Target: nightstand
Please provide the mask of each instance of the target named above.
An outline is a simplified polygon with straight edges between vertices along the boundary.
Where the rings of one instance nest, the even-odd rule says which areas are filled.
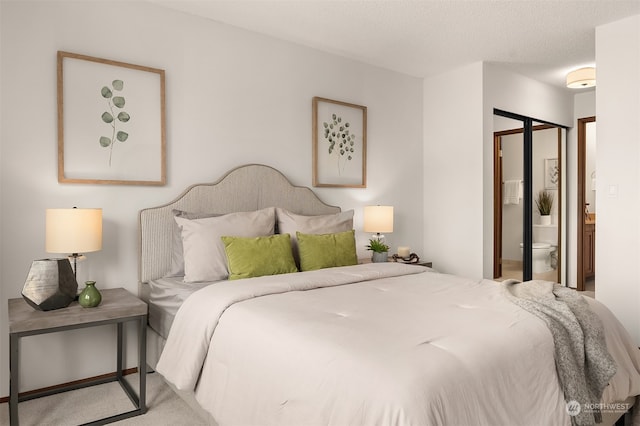
[[[17,403],[45,396],[109,382],[118,381],[123,389],[135,406],[134,410],[95,421],[89,424],[105,424],[146,413],[146,341],[147,305],[123,288],[101,290],[102,302],[97,308],[83,308],[75,301],[65,308],[49,311],[36,311],[21,298],[8,299],[8,308],[10,343],[10,397],[9,406],[10,424],[14,426],[19,424]],[[117,330],[116,348],[117,356],[116,375],[61,387],[54,390],[46,390],[21,396],[19,394],[19,381],[20,341],[22,337],[96,326],[101,326],[106,324],[116,324]],[[123,323],[134,320],[138,325],[138,355],[139,391],[137,395],[129,383],[124,379],[122,362],[124,346],[123,341]]]
[[[432,268],[432,262],[428,262],[421,261],[414,263],[405,263],[408,264],[412,265],[416,265]]]
[[[396,263],[400,263],[410,265],[416,265],[421,266],[428,267],[432,268],[432,262],[421,261],[408,263],[410,262],[403,262],[401,261]],[[359,264],[372,263],[371,258],[359,258],[358,261]],[[389,256],[388,262],[396,262],[396,261],[390,257]]]

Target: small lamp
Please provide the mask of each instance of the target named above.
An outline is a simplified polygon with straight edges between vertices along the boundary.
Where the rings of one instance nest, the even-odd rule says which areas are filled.
[[[71,209],[46,209],[46,227],[45,250],[49,253],[68,253],[73,260],[73,266],[74,276],[77,276],[77,260],[83,258],[82,253],[92,252],[101,250],[102,246],[102,209],[80,209],[75,207]]]
[[[43,259],[33,261],[22,291],[22,295],[26,302],[34,308],[40,310],[45,311],[63,308],[67,306],[75,299],[78,287],[76,278],[77,262],[81,252],[89,252],[101,250],[102,244],[102,209],[79,209],[74,207],[73,209],[46,209],[46,230],[45,247],[47,252],[54,253],[71,253],[74,263],[72,270],[69,259]]]
[[[393,232],[393,206],[381,206],[365,206],[364,211],[364,232],[372,232],[376,234],[372,237],[380,240],[384,240],[384,235],[381,234],[386,232],[390,233]]]

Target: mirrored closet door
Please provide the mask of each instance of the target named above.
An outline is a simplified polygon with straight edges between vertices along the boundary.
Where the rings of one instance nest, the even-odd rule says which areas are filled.
[[[565,261],[564,238],[565,179],[564,174],[564,163],[566,143],[566,129],[560,126],[497,110],[494,116],[494,279],[501,280],[512,278],[520,280],[541,279],[556,282],[564,282]]]

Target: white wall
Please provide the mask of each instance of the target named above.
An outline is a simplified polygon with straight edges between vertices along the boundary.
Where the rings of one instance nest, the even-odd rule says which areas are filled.
[[[502,256],[504,260],[522,261],[522,255],[520,245],[523,241],[523,212],[524,204],[521,199],[518,205],[510,204],[508,205],[502,204],[502,224],[503,228],[502,239]],[[505,182],[508,180],[523,180],[523,158],[524,152],[523,133],[502,136],[501,140],[503,176]],[[515,122],[517,124],[523,124]]]
[[[484,87],[483,110],[483,165],[484,192],[483,207],[484,214],[483,227],[484,240],[483,245],[483,276],[488,278],[492,277],[493,269],[493,133],[493,109],[495,108],[569,127],[572,123],[573,113],[573,95],[560,88],[553,87],[512,72],[492,63],[485,63],[483,81]]]
[[[482,277],[483,241],[483,153],[482,134],[483,130],[482,103],[483,92],[482,83],[482,63],[474,63],[425,80],[424,88],[424,225],[425,257],[434,262],[434,267],[440,271],[472,277]]]
[[[640,79],[640,15],[598,27],[596,33],[597,91],[596,105],[597,125],[597,164],[598,177],[596,235],[596,297],[608,306],[634,338],[640,344],[640,268],[640,228],[639,224],[640,194]]]
[[[580,118],[584,118],[594,116],[596,115],[596,96],[597,88],[593,88],[592,90],[583,92],[576,93],[574,97],[574,126],[578,124],[575,121]]]
[[[558,151],[558,131],[556,127],[551,129],[540,130],[533,132],[533,157],[532,161],[533,179],[533,192],[534,200],[537,198],[539,191],[546,190],[554,196],[551,215],[553,224],[557,224],[559,202],[558,197],[559,191],[556,189],[545,189],[545,159],[561,158]],[[532,206],[533,216],[533,224],[540,224],[540,213],[534,201]]]
[[[573,96],[564,90],[547,85],[507,70],[496,64],[478,62],[426,79],[424,83],[424,204],[424,229],[425,253],[438,269],[444,272],[477,278],[482,277],[491,278],[493,273],[493,156],[494,108],[500,109],[566,126],[571,125],[573,116]]]
[[[577,120],[580,118],[595,116],[595,109],[596,89],[591,90],[574,94],[574,106],[573,121],[571,126],[567,133],[567,170],[568,186],[566,234],[567,238],[567,281],[569,286],[575,288],[577,284],[577,217],[578,213],[577,200]]]
[[[7,300],[2,282],[2,273],[0,270],[0,335],[5,336],[8,331],[7,327],[4,322],[7,317],[7,308],[5,300]],[[3,175],[0,170],[0,242],[4,240],[3,233],[3,213],[4,208],[3,195]],[[0,380],[6,383],[5,366],[9,364],[8,352],[3,349],[0,353],[0,366]],[[2,165],[3,151],[2,142],[3,138],[3,114],[0,113],[0,165]],[[0,54],[0,99],[3,99],[3,84],[1,84],[3,80],[2,59]],[[5,256],[5,246],[0,243],[0,262]],[[4,38],[0,30],[0,52],[4,51]],[[5,349],[7,341],[5,337],[0,337],[1,346]],[[0,24],[3,20],[3,9],[0,4]],[[0,395],[5,395],[4,388],[0,388]]]
[[[597,122],[587,122],[585,125],[585,143],[586,147],[585,176],[586,183],[585,190],[585,199],[589,206],[588,205],[589,212],[595,214],[597,211],[596,199],[595,198],[597,184],[596,155],[596,132]]]
[[[7,298],[19,297],[31,260],[48,256],[44,251],[44,210],[53,207],[103,207],[105,241],[102,251],[88,254],[88,260],[79,266],[79,281],[94,278],[100,288],[121,287],[137,293],[137,216],[139,209],[173,200],[188,184],[217,180],[226,170],[245,163],[264,163],[280,169],[295,185],[311,186],[311,97],[320,96],[368,106],[368,185],[366,189],[339,189],[323,188],[316,191],[325,202],[356,210],[355,223],[360,254],[364,256],[367,235],[361,232],[362,207],[367,204],[390,204],[395,206],[395,230],[386,236],[393,247],[405,244],[422,255],[423,178],[422,169],[422,84],[421,80],[141,2],[60,2],[20,2],[0,2],[2,48],[0,178],[1,286],[0,315],[0,395],[8,395],[8,351]],[[56,50],[66,51],[166,69],[168,184],[163,187],[143,187],[65,184],[57,183],[56,96]],[[22,391],[114,371],[111,328],[100,331],[89,330],[26,338],[22,345]],[[129,356],[129,366],[135,365],[135,357]]]

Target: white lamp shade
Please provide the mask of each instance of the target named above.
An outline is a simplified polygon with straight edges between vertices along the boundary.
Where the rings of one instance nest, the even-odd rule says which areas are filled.
[[[596,72],[595,68],[591,67],[585,67],[572,71],[567,74],[566,83],[567,87],[572,88],[585,88],[592,87],[596,85]]]
[[[46,209],[46,229],[45,248],[48,253],[66,253],[68,254],[93,252],[101,250],[102,246],[102,209],[87,209],[74,208],[70,209]]]
[[[393,232],[393,206],[365,206],[364,211],[364,232],[385,233],[389,233]]]

